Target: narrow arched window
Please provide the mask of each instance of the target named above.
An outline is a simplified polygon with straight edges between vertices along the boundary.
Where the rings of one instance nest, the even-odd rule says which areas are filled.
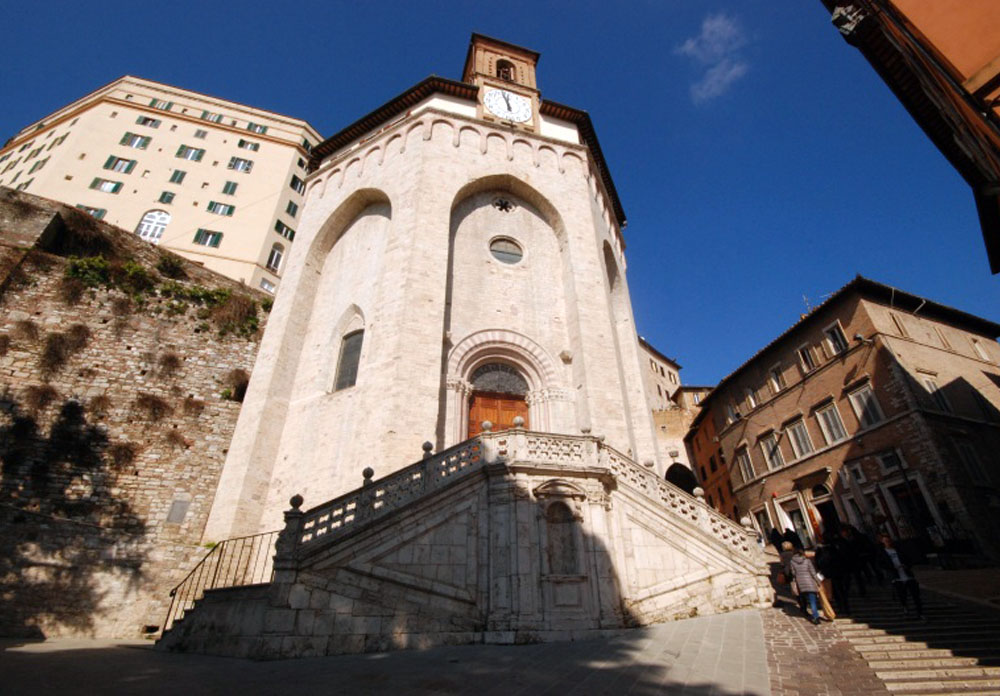
[[[496,64],[496,76],[501,79],[507,81],[514,81],[515,77],[515,70],[514,66],[510,61],[504,60],[498,60]]]
[[[362,329],[345,335],[342,341],[337,368],[334,390],[337,391],[354,386],[356,382],[364,332]]]
[[[574,575],[579,573],[577,543],[575,529],[575,519],[569,507],[564,502],[554,502],[548,506],[545,512],[549,567],[550,574],[557,575]]]
[[[167,212],[162,210],[149,210],[142,218],[136,230],[136,234],[145,240],[154,244],[158,243],[171,219],[171,215]]]
[[[282,244],[274,243],[270,252],[266,264],[267,269],[273,272],[278,272],[282,259],[284,250]]]

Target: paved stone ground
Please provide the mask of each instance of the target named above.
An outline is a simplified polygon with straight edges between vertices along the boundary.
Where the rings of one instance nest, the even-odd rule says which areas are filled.
[[[573,643],[554,643],[524,646],[464,646],[418,651],[269,662],[162,653],[141,642],[60,639],[37,643],[0,641],[0,696],[27,694],[162,694],[196,696],[203,694],[236,693],[241,695],[301,693],[386,694],[397,696],[444,694],[495,696],[573,693],[582,696],[605,694],[716,696],[743,694],[755,696],[840,696],[887,693],[884,685],[834,624],[811,625],[786,596],[776,608],[697,618],[630,631],[619,637]],[[920,572],[927,585],[941,584],[980,601],[989,600],[1000,586],[1000,570],[984,571],[945,571],[942,577]]]
[[[865,660],[852,646],[833,623],[824,622],[816,627],[800,613],[795,601],[779,598],[779,606],[762,612],[772,696],[847,696],[889,693],[885,686]]]
[[[595,695],[622,695],[683,694],[689,696],[766,695],[770,693],[761,612],[750,610],[717,616],[703,617],[630,631],[619,637],[570,643],[553,643],[523,646],[462,646],[420,651],[267,662],[165,653],[153,650],[149,644],[69,639],[33,643],[0,642],[0,694],[163,694],[193,696],[200,694],[238,693],[242,696],[257,694],[314,693],[418,695],[429,694],[456,694],[481,696],[554,694]]]

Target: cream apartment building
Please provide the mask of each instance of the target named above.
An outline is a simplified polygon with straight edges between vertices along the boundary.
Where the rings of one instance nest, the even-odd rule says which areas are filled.
[[[0,149],[0,184],[70,204],[227,276],[271,293],[276,289],[295,236],[310,149],[322,139],[306,121],[140,78],[124,76],[23,128]]]

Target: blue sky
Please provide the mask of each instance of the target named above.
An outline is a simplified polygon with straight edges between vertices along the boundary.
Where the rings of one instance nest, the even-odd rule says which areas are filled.
[[[718,2],[687,0],[616,2],[344,2],[259,3],[15,2],[0,0],[7,31],[0,47],[0,138],[122,74],[133,74],[304,118],[326,137],[432,73],[458,80],[472,30],[541,51],[538,77],[543,96],[590,112],[629,220],[626,232],[629,283],[639,332],[683,365],[682,379],[688,384],[713,384],[857,273],[994,320],[1000,320],[1000,280],[990,275],[970,191],[856,51],[839,37],[819,0]]]

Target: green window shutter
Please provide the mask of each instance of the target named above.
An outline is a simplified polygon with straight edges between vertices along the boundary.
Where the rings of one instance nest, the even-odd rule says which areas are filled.
[[[130,137],[131,133],[126,132],[123,136],[119,143],[122,145],[127,145]]]
[[[117,158],[113,155],[110,155],[112,156],[109,156],[105,163],[103,168],[108,169],[112,167],[114,163]]]
[[[130,160],[126,167],[124,171],[124,173],[128,174],[132,172],[136,163],[136,161],[134,160]]]
[[[141,138],[141,149],[145,149],[151,141],[150,137],[146,136]]]
[[[157,99],[153,98],[150,103],[150,106],[154,106],[155,107],[157,103]]]
[[[185,145],[181,145],[178,149],[176,155],[178,157],[182,157],[184,153],[185,149]]]
[[[113,187],[112,189],[112,193],[118,193],[121,189],[124,183],[120,182],[115,182]]]
[[[195,151],[195,161],[201,161],[205,151],[200,149]]]
[[[174,104],[172,101],[171,102],[167,102],[166,106],[164,108],[168,110],[170,110]]]
[[[215,233],[212,238],[210,246],[214,248],[218,248],[221,242],[222,234],[220,233]]]

